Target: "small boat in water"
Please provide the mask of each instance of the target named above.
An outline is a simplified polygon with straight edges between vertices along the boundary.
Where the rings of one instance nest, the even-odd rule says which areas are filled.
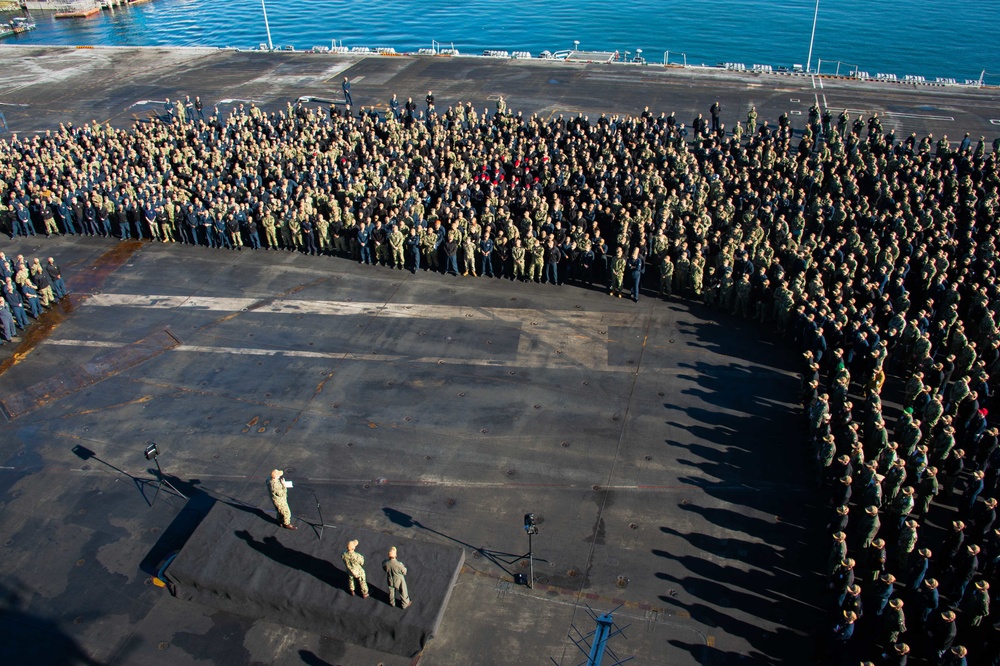
[[[34,20],[29,16],[27,17],[15,17],[9,21],[9,26],[14,34],[18,34],[34,30],[37,26]]]
[[[23,33],[36,29],[37,26],[31,17],[15,17],[7,23],[0,23],[0,38]]]

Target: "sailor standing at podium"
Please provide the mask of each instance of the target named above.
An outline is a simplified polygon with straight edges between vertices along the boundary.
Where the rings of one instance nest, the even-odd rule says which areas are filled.
[[[284,479],[282,470],[274,469],[271,474],[271,477],[268,483],[271,499],[278,513],[282,528],[293,530],[298,529],[291,522],[291,515],[287,500],[287,487]]]

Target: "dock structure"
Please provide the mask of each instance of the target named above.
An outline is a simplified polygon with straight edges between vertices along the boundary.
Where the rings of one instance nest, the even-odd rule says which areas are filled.
[[[85,9],[69,11],[59,12],[55,14],[55,19],[89,18],[96,15],[101,11],[101,7],[93,7]]]
[[[78,14],[83,15],[95,9],[99,11],[101,7],[101,3],[97,0],[25,0],[21,3],[25,10],[34,11],[47,11],[62,14]]]
[[[88,18],[97,14],[103,9],[111,9],[149,2],[153,0],[23,0],[19,2],[0,3],[0,11],[4,11],[3,7],[6,3],[12,6],[6,11],[14,11],[21,8],[31,11],[44,11],[53,12],[56,18]]]
[[[96,15],[102,10],[99,7],[76,11],[58,12],[54,15],[56,19],[90,18]]]
[[[57,19],[78,18],[89,18],[99,13],[104,5],[104,0],[24,0],[20,5],[26,10],[52,12]]]

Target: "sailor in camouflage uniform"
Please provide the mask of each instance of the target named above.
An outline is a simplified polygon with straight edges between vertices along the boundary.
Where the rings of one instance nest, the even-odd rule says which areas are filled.
[[[287,490],[283,478],[283,470],[274,469],[271,474],[268,485],[272,502],[279,515],[281,526],[287,529],[294,530],[298,529],[291,523],[291,515],[287,500]]]
[[[623,254],[622,247],[618,246],[616,249],[616,253],[611,266],[611,282],[609,291],[609,295],[621,297],[621,293],[626,265],[626,259]]]
[[[364,556],[356,551],[359,541],[355,539],[348,542],[346,550],[342,554],[342,558],[348,571],[348,580],[349,592],[353,597],[355,594],[356,584],[359,586],[362,598],[368,598],[369,594],[364,566],[365,560]]]

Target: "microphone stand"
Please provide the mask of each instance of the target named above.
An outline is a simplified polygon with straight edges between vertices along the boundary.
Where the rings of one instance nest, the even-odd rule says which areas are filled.
[[[319,522],[315,524],[305,521],[313,527],[317,532],[319,540],[322,541],[323,534],[325,527],[330,527],[336,529],[337,525],[326,525],[322,515],[321,504],[319,499],[314,490],[310,489],[310,492],[313,494],[319,518]]]

